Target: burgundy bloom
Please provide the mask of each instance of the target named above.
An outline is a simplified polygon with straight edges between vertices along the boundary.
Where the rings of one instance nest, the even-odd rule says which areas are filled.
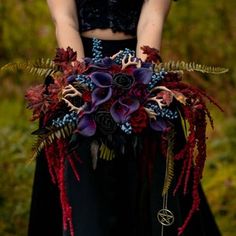
[[[66,63],[66,64],[76,60],[77,54],[78,53],[71,48],[69,46],[66,50],[62,48],[57,48],[56,55],[53,61],[54,61],[55,64],[60,65],[64,63]]]
[[[43,85],[37,85],[37,86],[30,88],[26,91],[25,97],[28,103],[28,108],[33,110],[33,113],[32,120],[35,120],[39,118],[42,112],[43,113],[45,114],[48,110],[50,106],[50,99],[48,95],[46,93],[46,87]]]
[[[147,127],[148,121],[148,117],[146,112],[144,108],[142,107],[140,107],[137,111],[132,114],[130,118],[130,123],[134,132],[136,133],[140,133],[143,129]]]
[[[143,84],[139,83],[137,83],[130,89],[129,94],[132,97],[134,97],[140,100],[145,100],[149,94],[148,89],[147,91],[147,86]]]
[[[85,91],[84,93],[83,91],[82,98],[84,102],[91,102],[92,101],[91,92],[89,91]]]
[[[141,48],[143,52],[143,54],[146,54],[147,56],[146,60],[144,61],[146,62],[155,63],[162,62],[161,55],[160,57],[159,51],[158,49],[149,47],[150,46],[142,46]]]

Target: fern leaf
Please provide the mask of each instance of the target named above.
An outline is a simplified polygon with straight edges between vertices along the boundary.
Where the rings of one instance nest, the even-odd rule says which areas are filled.
[[[167,193],[171,184],[174,174],[174,156],[173,152],[174,144],[174,139],[175,133],[174,131],[170,131],[167,138],[168,138],[168,145],[166,161],[166,170],[162,195],[163,196]]]
[[[110,149],[103,143],[102,143],[99,150],[100,152],[99,158],[101,158],[101,159],[109,161],[109,160],[113,160],[115,156],[114,151]]]
[[[181,125],[183,130],[185,139],[187,139],[188,133],[188,127],[187,126],[188,124],[182,114],[180,110],[178,108],[177,111],[181,121]]]
[[[9,63],[2,67],[1,69],[2,71],[6,70],[16,72],[16,71],[21,70],[28,72],[34,75],[39,75],[37,76],[45,77],[57,71],[56,65],[55,65],[51,59],[48,59],[43,58],[36,60],[32,60],[28,61],[20,62]]]
[[[50,145],[51,144],[57,139],[63,138],[64,139],[70,136],[73,132],[76,125],[77,124],[73,123],[71,124],[67,124],[61,127],[56,129],[54,128],[50,130],[50,128],[49,129],[50,131],[46,134],[42,135],[39,136],[37,142],[34,146],[33,148],[34,150],[33,158],[37,157],[41,151],[45,148],[46,145]]]
[[[155,71],[158,72],[164,69],[164,70],[168,72],[172,72],[195,71],[203,73],[207,73],[216,74],[226,73],[228,70],[227,68],[223,68],[219,67],[210,66],[199,64],[194,63],[196,62],[192,62],[176,61],[178,62],[172,61],[167,62],[158,64],[155,65]]]

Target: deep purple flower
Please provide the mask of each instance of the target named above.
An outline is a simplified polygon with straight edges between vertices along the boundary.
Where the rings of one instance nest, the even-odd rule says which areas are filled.
[[[90,77],[93,83],[97,86],[93,91],[91,97],[92,95],[92,106],[94,107],[99,105],[107,101],[111,98],[112,94],[112,87],[111,89],[112,81],[112,77],[109,73],[103,72],[95,72],[91,74]]]
[[[168,127],[166,121],[162,118],[158,117],[155,121],[155,119],[151,119],[150,122],[150,126],[153,130],[162,132],[166,130]]]
[[[151,69],[147,68],[138,68],[133,71],[133,75],[135,79],[136,83],[148,84],[151,80],[151,78],[153,73]]]
[[[110,87],[106,88],[98,88],[94,89],[91,95],[92,97],[92,107],[95,107],[107,101],[111,98],[112,94],[112,88]]]
[[[110,111],[112,116],[116,123],[123,123],[127,121],[130,115],[138,109],[140,105],[139,101],[136,99],[128,98],[119,99],[119,100],[115,102],[114,103],[111,107]]]
[[[90,77],[92,81],[97,87],[102,88],[110,87],[112,84],[112,77],[109,73],[103,72],[95,72],[91,74]]]
[[[93,136],[95,134],[96,130],[96,123],[92,117],[91,115],[83,115],[79,121],[77,127],[76,131],[82,135],[85,136]]]
[[[67,82],[71,84],[74,82],[77,76],[78,75],[74,74],[67,77]]]

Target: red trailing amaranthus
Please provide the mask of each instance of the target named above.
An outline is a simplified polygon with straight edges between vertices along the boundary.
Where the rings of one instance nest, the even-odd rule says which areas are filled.
[[[175,76],[166,78],[169,80],[161,82],[161,86],[165,86],[169,89],[174,92],[181,93],[185,98],[186,105],[182,106],[181,105],[182,115],[186,122],[187,121],[189,125],[188,132],[186,139],[186,143],[184,147],[175,155],[175,160],[179,160],[183,159],[183,163],[181,172],[174,190],[174,195],[182,185],[184,194],[186,194],[189,186],[189,180],[191,175],[193,178],[192,189],[192,193],[193,201],[192,206],[185,220],[183,225],[178,230],[180,236],[184,231],[193,214],[199,207],[200,203],[200,199],[198,190],[200,181],[202,176],[204,166],[206,158],[206,126],[207,124],[206,119],[207,115],[213,128],[213,122],[209,112],[205,104],[204,96],[222,110],[216,102],[204,92],[192,86],[175,80]],[[195,149],[197,152],[196,156],[194,155]],[[180,78],[176,78],[178,80]]]

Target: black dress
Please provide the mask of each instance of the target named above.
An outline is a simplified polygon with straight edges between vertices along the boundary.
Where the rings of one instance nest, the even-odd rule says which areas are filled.
[[[177,228],[182,225],[191,206],[192,202],[191,192],[185,195],[177,194],[175,197],[169,194],[168,199],[168,208],[174,213],[175,219],[174,223],[168,227],[164,227],[164,233],[161,234],[162,228],[156,217],[158,211],[162,209],[163,199],[161,195],[163,185],[165,170],[165,159],[161,153],[160,140],[160,134],[148,131],[140,137],[138,148],[143,150],[143,155],[135,155],[132,140],[127,140],[127,150],[124,155],[118,155],[111,161],[98,159],[97,168],[93,171],[90,150],[90,141],[85,139],[82,141],[78,151],[82,164],[77,164],[77,168],[80,175],[80,182],[77,181],[72,170],[70,164],[66,165],[66,184],[69,201],[72,208],[72,217],[75,236],[159,236],[174,236],[178,235]],[[65,231],[62,226],[62,212],[59,197],[59,191],[52,181],[47,166],[47,161],[43,151],[37,159],[35,175],[33,187],[28,236],[70,236],[69,230]],[[194,214],[183,235],[188,236],[198,236],[203,235],[219,236],[220,234],[201,188],[199,187],[201,202],[200,210]],[[122,49],[127,48],[135,50],[136,44],[136,39],[129,40],[102,40],[102,50],[103,56],[110,56]],[[92,53],[93,39],[82,38],[86,56],[93,57]],[[179,149],[185,141],[180,122],[176,122],[176,129],[179,136]],[[147,179],[147,163],[144,162],[147,157],[153,160],[151,180]],[[91,23],[93,27],[94,18],[91,17],[83,30],[90,29]],[[137,24],[137,19],[135,19],[131,31],[126,33],[133,34]],[[122,25],[122,23],[115,23],[119,17],[111,21],[116,25]],[[177,165],[175,169],[177,175],[181,171]],[[113,31],[122,31],[123,30],[113,26]],[[81,16],[87,10],[82,8]],[[141,12],[139,3],[137,13]],[[172,186],[176,185],[176,179],[174,179]],[[86,1],[94,3],[97,1]],[[94,12],[99,12],[96,8]],[[114,7],[111,3],[110,8]],[[115,3],[118,1],[109,1]],[[95,25],[93,28],[99,27]]]

